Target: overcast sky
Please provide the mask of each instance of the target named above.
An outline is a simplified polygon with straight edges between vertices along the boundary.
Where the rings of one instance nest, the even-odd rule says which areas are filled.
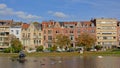
[[[79,21],[90,20],[92,18],[99,18],[103,17],[108,18],[115,18],[120,19],[120,0],[0,0],[0,20],[7,20],[12,19],[16,21],[23,21],[25,22],[38,21],[38,22],[51,20],[60,21]]]

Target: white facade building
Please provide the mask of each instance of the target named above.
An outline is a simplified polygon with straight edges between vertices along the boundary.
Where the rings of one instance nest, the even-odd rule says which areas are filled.
[[[21,40],[21,26],[12,26],[10,29],[10,34],[14,34],[12,35],[16,36],[17,39]]]

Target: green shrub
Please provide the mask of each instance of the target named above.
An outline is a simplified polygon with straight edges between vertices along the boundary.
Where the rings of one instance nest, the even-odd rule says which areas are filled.
[[[46,49],[51,52],[54,51],[52,47],[50,47],[48,48]]]
[[[93,48],[88,48],[85,50],[89,51]]]
[[[51,46],[52,50],[52,51],[56,51],[57,50],[57,46],[55,44],[52,48]]]
[[[11,48],[7,48],[2,51],[5,53],[10,53],[11,52]]]
[[[101,50],[102,48],[102,46],[98,45],[97,44],[94,48],[97,50]]]
[[[43,46],[41,45],[42,46],[38,46],[36,50],[38,52],[43,51]]]

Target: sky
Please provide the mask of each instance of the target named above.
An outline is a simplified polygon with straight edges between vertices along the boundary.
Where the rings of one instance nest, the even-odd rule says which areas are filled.
[[[102,18],[100,17],[109,18],[117,18],[119,21],[120,17],[120,0],[0,0],[0,20],[9,20],[13,19],[15,21],[32,22],[36,21],[39,22],[52,20],[59,21],[87,21],[93,18]]]

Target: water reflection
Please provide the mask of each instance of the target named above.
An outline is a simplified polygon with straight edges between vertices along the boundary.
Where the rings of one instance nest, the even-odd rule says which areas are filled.
[[[83,56],[85,57],[81,56],[80,56],[78,57],[27,57],[25,62],[23,63],[22,63],[18,61],[13,60],[15,61],[13,61],[9,58],[11,57],[0,57],[0,68],[120,68],[120,64],[119,66],[120,61],[120,57],[110,56],[104,56],[103,58],[99,58],[96,56],[91,56],[87,57],[89,56]]]

